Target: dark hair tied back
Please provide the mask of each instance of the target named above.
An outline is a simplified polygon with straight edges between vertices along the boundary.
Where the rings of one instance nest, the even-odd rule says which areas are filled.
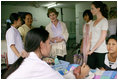
[[[11,24],[14,24],[14,21],[17,21],[19,19],[20,15],[16,13],[11,13],[10,17],[9,18],[11,22]]]
[[[97,8],[100,8],[100,10],[102,14],[105,18],[108,18],[108,9],[107,5],[100,1],[95,1],[91,3]]]
[[[49,33],[43,28],[45,27],[41,27],[39,28],[34,28],[29,31],[26,36],[25,41],[25,50],[28,52],[30,52],[35,51],[39,46],[40,48],[40,43],[41,41],[45,42],[48,38],[49,37]]]
[[[2,74],[1,78],[4,79],[5,79],[18,68],[21,64],[25,58],[20,57],[15,63],[10,66],[6,72]]]

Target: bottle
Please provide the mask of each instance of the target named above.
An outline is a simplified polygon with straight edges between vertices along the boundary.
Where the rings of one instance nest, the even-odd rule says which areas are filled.
[[[59,65],[59,61],[57,57],[56,57],[54,61],[56,66],[58,63]]]

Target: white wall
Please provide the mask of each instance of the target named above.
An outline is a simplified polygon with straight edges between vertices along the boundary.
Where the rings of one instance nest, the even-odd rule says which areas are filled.
[[[75,34],[73,35],[77,34],[75,33],[76,29],[75,30],[76,27],[75,22],[76,24],[75,15],[75,9],[71,8],[63,8],[63,20],[66,24],[69,32],[70,34],[73,33]]]
[[[71,37],[75,36],[76,35],[76,31],[75,33],[76,30],[75,28],[76,28],[75,22],[76,24],[75,17],[75,9],[71,8],[63,8],[63,21],[66,23],[69,34],[70,33],[69,37]],[[72,35],[73,36],[71,36],[71,35]]]
[[[40,27],[38,26],[42,25],[46,26],[49,22],[49,18],[47,18],[47,8],[37,8],[30,6],[32,7],[28,6],[2,6],[1,9],[1,16],[2,14],[1,19],[4,21],[9,18],[10,14],[14,12],[28,12],[32,13],[33,17],[34,20],[32,25],[34,26],[32,27]]]
[[[46,8],[41,8],[43,7],[36,8],[32,6],[5,6],[1,5],[1,20],[2,24],[1,22],[2,25],[5,23],[6,19],[8,19],[11,13],[17,12],[15,13],[20,12],[28,12],[32,13],[34,21],[33,19],[33,23],[32,26],[34,27],[38,27],[42,25],[45,26],[48,24],[49,24],[50,20],[47,16],[47,13],[48,9]],[[67,23],[67,27],[70,31],[71,29],[70,28],[71,26],[74,30],[75,29],[75,25],[71,24],[69,24],[75,22],[75,9],[71,8],[73,9],[69,8],[63,8],[63,21]],[[56,8],[57,11],[59,12],[58,19],[61,20],[61,9],[60,8]],[[2,34],[1,34],[4,40],[5,32],[3,30],[6,30],[4,29],[5,25],[4,27],[3,25],[1,29],[2,29]],[[1,43],[2,49],[3,50],[6,50],[6,46],[5,46],[2,44]],[[4,51],[1,52],[3,53]]]
[[[48,9],[46,8],[41,7],[37,8],[36,8],[32,6],[3,6],[2,4],[1,9],[1,16],[2,14],[1,19],[3,23],[6,19],[8,19],[11,13],[16,12],[28,12],[32,13],[33,17],[34,20],[32,25],[35,27],[40,27],[38,26],[42,25],[46,26],[50,21],[48,17],[47,18],[47,13]],[[66,21],[75,21],[75,9],[63,8],[63,12],[64,16],[63,14],[63,20]],[[61,12],[60,8],[56,8],[56,9],[59,13],[58,19],[61,20]]]
[[[76,8],[75,6],[76,10],[76,42],[79,43],[82,38],[82,28],[84,23],[83,16],[82,16],[84,11],[87,9],[90,9],[90,6],[91,2],[82,2],[84,3],[80,3],[76,4]]]
[[[32,26],[35,27],[40,27],[41,25],[46,26],[48,23],[49,25],[50,20],[47,16],[47,14],[48,8],[41,7],[37,8],[36,8],[33,6],[14,6],[6,5],[8,6],[2,5],[1,8],[1,18],[2,24],[4,24],[7,18],[8,19],[10,15],[10,14],[16,12],[16,13],[19,12],[28,12],[32,13],[33,17],[33,21]],[[75,22],[75,9],[71,8],[63,8],[63,21],[67,23],[67,27],[69,30],[70,24],[68,26],[68,22],[69,23]],[[59,12],[58,19],[61,20],[61,9],[60,8],[56,8],[57,11]],[[2,30],[4,30],[3,26],[2,25]],[[71,27],[73,27],[72,25]],[[74,26],[75,28],[75,25]]]
[[[92,9],[90,8],[91,4],[91,1],[89,1],[87,2],[77,3],[75,7],[76,11],[75,9],[76,15],[76,42],[79,43],[82,38],[82,34],[83,36],[82,32],[82,28],[84,23],[83,16],[82,17],[84,10],[88,9]],[[117,2],[116,1],[112,2],[114,1],[103,1],[103,3],[107,4],[109,10],[111,6],[112,7],[116,7],[115,6],[117,7]]]
[[[75,21],[75,8],[63,8],[63,21]]]
[[[6,40],[1,40],[1,54],[3,54],[7,52],[7,45]]]

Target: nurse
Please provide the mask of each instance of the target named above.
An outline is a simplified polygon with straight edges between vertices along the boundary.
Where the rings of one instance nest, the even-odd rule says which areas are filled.
[[[50,41],[49,34],[45,29],[41,27],[42,28],[35,28],[29,31],[27,35],[26,36],[25,49],[29,54],[30,55],[26,58],[24,58],[20,57],[9,69],[4,75],[3,77],[2,75],[2,78],[13,79],[63,79],[64,77],[56,71],[51,68],[46,62],[42,60],[42,57],[46,57],[49,56],[50,50],[51,50],[51,46]],[[74,73],[76,78],[83,78],[87,75],[88,75],[89,70],[90,70],[88,66],[84,64],[83,64],[81,68],[81,74],[78,74],[78,70],[75,70]]]

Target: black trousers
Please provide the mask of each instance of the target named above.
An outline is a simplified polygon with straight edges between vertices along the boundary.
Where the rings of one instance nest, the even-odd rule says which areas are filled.
[[[104,62],[105,56],[106,53],[99,53],[93,52],[92,54],[88,56],[87,64],[90,68],[94,69],[97,68],[101,68],[101,67],[105,68],[105,66]]]
[[[58,56],[56,57],[60,60],[62,60],[66,61],[66,54],[64,57]]]

